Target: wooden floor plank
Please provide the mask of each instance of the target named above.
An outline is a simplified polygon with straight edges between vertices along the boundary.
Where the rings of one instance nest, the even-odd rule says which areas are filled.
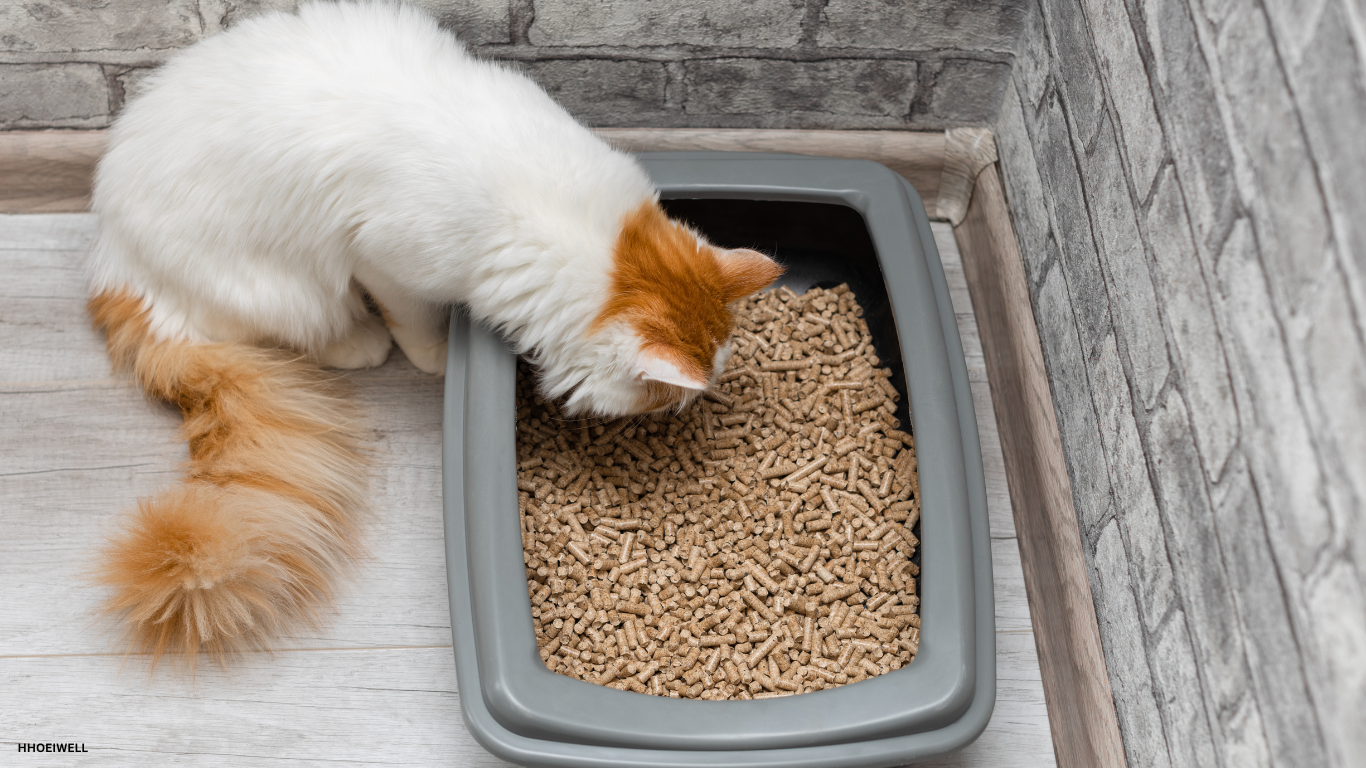
[[[177,481],[186,450],[179,436],[179,414],[149,401],[128,384],[113,382],[93,387],[0,393],[0,416],[6,435],[0,446],[0,508],[0,574],[6,599],[0,602],[0,655],[27,653],[100,653],[118,648],[109,634],[87,626],[102,592],[77,584],[95,562],[103,542],[138,498]],[[321,632],[289,639],[289,645],[325,648],[449,643],[449,621],[445,589],[440,477],[440,381],[412,376],[357,383],[356,394],[369,417],[375,465],[371,487],[376,509],[368,533],[369,556],[341,592],[334,617]],[[47,578],[25,578],[35,572]]]
[[[135,662],[122,671],[112,635],[90,620],[102,592],[81,582],[99,547],[137,497],[176,480],[185,453],[176,412],[148,401],[124,379],[110,374],[101,341],[84,318],[81,261],[93,230],[92,216],[0,216],[0,272],[13,278],[0,289],[0,545],[0,711],[0,751],[17,741],[83,741],[91,751],[77,758],[26,754],[24,765],[149,765],[276,766],[290,764],[504,766],[477,746],[462,724],[451,659],[440,501],[440,381],[417,372],[398,352],[381,368],[349,375],[373,436],[375,517],[369,533],[371,553],[344,591],[326,628],[315,635],[288,639],[294,650],[245,657],[227,673],[205,668],[194,684],[167,673],[147,679]],[[999,691],[993,720],[979,741],[934,766],[1053,766],[1054,760],[1012,515],[990,396],[971,311],[950,228],[935,224],[967,355],[986,468],[995,580]]]
[[[946,223],[932,223],[931,227],[940,256],[963,347],[983,455],[991,533],[993,538],[1013,538],[1016,534],[1014,518],[1006,480],[997,424],[978,329],[966,283],[960,251],[952,226]]]
[[[3,223],[0,227],[0,250],[20,249],[35,250],[72,250],[84,252],[95,239],[95,215],[87,213],[47,213],[43,214],[8,214],[3,216]]]
[[[201,669],[195,680],[158,678],[149,682],[135,671],[121,670],[118,659],[100,656],[0,658],[0,754],[24,766],[187,767],[328,765],[465,766],[481,768],[508,765],[485,752],[464,729],[450,647],[342,651],[317,651],[251,655],[225,673],[212,668]],[[16,754],[16,742],[82,742],[89,751],[79,756]]]

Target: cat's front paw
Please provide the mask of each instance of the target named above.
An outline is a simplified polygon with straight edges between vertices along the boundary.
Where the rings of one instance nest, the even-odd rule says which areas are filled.
[[[442,377],[446,369],[448,345],[444,338],[438,342],[420,347],[403,347],[405,354],[413,365],[424,372]]]
[[[318,361],[322,366],[344,369],[357,369],[377,367],[385,362],[390,352],[393,341],[389,331],[380,319],[368,316],[355,323],[349,335],[331,343],[318,354]]]

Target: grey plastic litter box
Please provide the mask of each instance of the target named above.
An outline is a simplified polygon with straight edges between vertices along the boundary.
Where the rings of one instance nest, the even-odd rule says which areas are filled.
[[[530,766],[640,766],[781,767],[892,766],[946,754],[969,744],[986,727],[995,699],[994,610],[984,483],[977,429],[961,346],[940,262],[922,203],[910,185],[885,167],[871,162],[770,154],[677,152],[642,155],[641,160],[661,190],[667,208],[725,246],[747,245],[772,252],[789,268],[782,282],[798,290],[850,281],[866,311],[878,353],[895,371],[917,442],[921,490],[921,646],[916,660],[897,671],[859,683],[802,695],[751,701],[703,701],[647,696],[593,685],[550,672],[538,656],[523,566],[515,469],[515,358],[497,335],[454,314],[445,395],[443,472],[447,563],[455,660],[465,721],[478,742],[499,758]],[[784,204],[800,209],[783,218]]]

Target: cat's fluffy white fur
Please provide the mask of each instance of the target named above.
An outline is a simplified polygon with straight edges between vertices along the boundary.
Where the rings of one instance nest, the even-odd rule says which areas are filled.
[[[142,500],[106,553],[98,574],[111,593],[105,607],[153,662],[169,652],[192,664],[201,650],[223,657],[317,625],[340,577],[361,551],[359,536],[367,511],[362,442],[351,406],[328,387],[313,362],[344,367],[379,365],[395,340],[419,369],[442,373],[446,354],[444,312],[455,303],[502,332],[540,367],[543,392],[565,398],[569,411],[610,416],[681,405],[701,391],[724,365],[732,318],[726,304],[770,283],[782,270],[762,253],[716,249],[664,214],[644,170],[584,129],[527,78],[471,56],[423,12],[397,5],[314,4],[250,20],[172,56],[116,121],[93,191],[101,228],[92,255],[91,319],[105,332],[112,362],[131,373],[149,394],[182,409],[189,448],[186,482]],[[374,299],[385,319],[370,316],[362,290]]]
[[[92,208],[102,217],[91,264],[94,292],[127,288],[146,301],[152,330],[159,338],[286,344],[343,367],[378,364],[390,348],[384,325],[367,317],[356,279],[399,318],[393,335],[416,365],[435,374],[444,367],[445,342],[429,333],[406,338],[398,328],[427,324],[440,307],[459,301],[475,317],[500,329],[540,367],[545,394],[570,396],[570,409],[605,414],[629,413],[641,397],[640,373],[660,361],[641,361],[638,338],[621,322],[591,337],[588,330],[608,290],[613,244],[624,216],[658,194],[639,164],[592,135],[526,77],[472,56],[423,11],[394,5],[329,3],[258,17],[177,54],[155,73],[112,128],[109,149],[98,170]]]

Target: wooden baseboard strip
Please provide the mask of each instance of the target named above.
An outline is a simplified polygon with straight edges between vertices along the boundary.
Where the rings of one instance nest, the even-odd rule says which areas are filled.
[[[1020,254],[996,165],[989,165],[978,175],[965,217],[955,230],[981,338],[1000,435],[1055,750],[1060,768],[1120,768],[1125,762],[1058,426]]]
[[[0,213],[40,213],[77,212],[87,210],[96,164],[106,145],[106,132],[101,130],[0,131]]]
[[[976,180],[982,170],[998,159],[992,131],[984,128],[957,128],[946,130],[943,164],[937,200],[937,213],[957,227],[966,215]]]
[[[963,181],[963,167],[971,167],[971,162],[955,164],[944,188],[951,196],[941,200],[941,177],[945,170],[946,134],[942,132],[691,129],[599,129],[595,132],[617,147],[627,151],[709,150],[775,152],[866,159],[883,163],[908,179],[921,195],[931,218],[946,218],[938,210],[965,210],[972,185]],[[0,131],[0,213],[47,212],[71,212],[87,210],[95,164],[106,146],[105,130],[80,131]]]

